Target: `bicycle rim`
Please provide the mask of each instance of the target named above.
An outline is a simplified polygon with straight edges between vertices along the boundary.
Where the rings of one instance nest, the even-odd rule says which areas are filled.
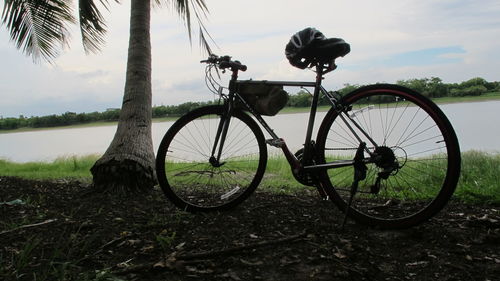
[[[202,211],[228,209],[240,203],[252,193],[259,184],[265,170],[267,159],[267,150],[262,132],[255,122],[247,114],[236,110],[231,118],[220,161],[216,164],[210,162],[215,138],[223,110],[223,106],[210,106],[198,109],[189,113],[181,118],[169,129],[161,143],[157,157],[157,172],[160,185],[168,198],[180,208],[189,211]]]
[[[429,100],[416,92],[394,85],[375,85],[362,88],[344,97],[341,103],[349,109],[347,113],[375,142],[376,146],[356,128],[355,130],[362,141],[366,143],[369,152],[379,156],[366,165],[366,178],[360,182],[349,213],[351,217],[362,223],[387,228],[406,228],[420,223],[430,218],[445,206],[455,189],[460,171],[460,153],[457,138],[449,121],[439,108]],[[318,135],[318,151],[324,151],[320,161],[326,162],[341,159],[352,160],[360,143],[346,124],[342,121],[337,112],[332,110],[325,118]],[[326,170],[323,176],[323,180],[332,199],[342,210],[346,211],[354,176],[354,166]],[[369,158],[368,152],[364,152],[364,157]]]

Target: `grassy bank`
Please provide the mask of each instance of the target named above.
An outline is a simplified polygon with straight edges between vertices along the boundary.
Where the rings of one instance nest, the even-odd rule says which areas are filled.
[[[475,151],[470,151],[462,154],[462,171],[458,187],[455,193],[455,197],[467,202],[486,203],[491,203],[500,204],[500,154],[491,154]],[[83,157],[72,157],[60,158],[51,163],[38,162],[24,163],[14,163],[3,160],[0,160],[0,176],[13,176],[34,179],[74,179],[88,182],[92,180],[89,170],[98,158],[97,154]],[[276,156],[271,156],[268,162],[267,169],[262,182],[259,188],[280,193],[293,193],[304,188],[311,189],[313,187],[306,187],[301,185],[292,176],[289,165],[284,158]]]
[[[36,128],[26,127],[10,130],[0,130],[0,134],[9,133],[14,133],[32,131],[50,130],[59,129],[63,129],[84,128],[89,127],[108,126],[112,126],[117,124],[117,122],[106,122],[102,121],[100,122],[96,122],[81,124],[67,126]],[[479,102],[493,100],[500,100],[500,92],[493,92],[478,96],[452,97],[438,98],[433,100],[438,104],[457,103],[464,102]],[[300,113],[309,112],[310,108],[308,107],[286,107],[278,114],[283,114]],[[161,118],[154,118],[152,122],[159,122],[174,121],[179,117],[165,117]],[[326,111],[330,109],[330,106],[319,106],[317,111]]]
[[[478,203],[485,203],[500,204],[500,154],[492,154],[476,151],[469,151],[462,154],[462,166],[461,175],[454,196],[465,202]],[[298,189],[303,188],[315,189],[312,187],[307,187],[300,184],[294,179],[287,162],[282,158],[272,157],[268,162],[267,170],[260,188],[266,188],[277,192],[292,193]]]
[[[12,176],[33,179],[74,179],[87,181],[91,179],[90,169],[95,162],[97,161],[98,157],[97,155],[88,155],[90,156],[78,157],[67,157],[59,158],[51,162],[39,162],[15,163],[0,159],[0,176]]]
[[[475,151],[470,151],[462,154],[462,168],[460,180],[455,195],[465,201],[484,202],[500,204],[500,154],[491,154]]]

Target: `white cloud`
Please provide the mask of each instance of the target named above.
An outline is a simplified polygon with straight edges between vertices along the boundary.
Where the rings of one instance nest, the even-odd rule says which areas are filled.
[[[382,0],[378,1],[326,0],[295,1],[291,0],[256,0],[252,1],[236,0],[207,0],[210,12],[205,24],[220,47],[213,50],[218,54],[229,54],[247,64],[249,69],[241,78],[286,80],[314,80],[313,73],[296,69],[290,66],[284,56],[284,47],[292,34],[307,26],[314,26],[330,37],[341,37],[351,44],[352,50],[346,57],[338,60],[339,69],[327,77],[325,86],[340,87],[345,83],[394,82],[399,79],[438,76],[449,82],[457,82],[474,77],[480,76],[490,80],[498,80],[500,58],[497,54],[500,47],[500,40],[496,34],[500,34],[500,2],[493,0],[478,1],[468,0],[421,1]],[[87,56],[83,53],[76,27],[70,50],[66,50],[56,61],[56,65],[34,65],[9,42],[5,27],[0,28],[0,115],[8,116],[61,113],[67,111],[83,111],[102,110],[120,105],[123,92],[128,42],[129,2],[125,1],[121,5],[113,4],[110,13],[103,11],[108,20],[109,31],[106,44],[101,53]],[[196,33],[190,46],[184,25],[175,13],[166,8],[153,12],[152,29],[154,104],[176,104],[192,100],[207,100],[213,97],[204,87],[204,67],[198,63],[204,57],[199,49]],[[461,59],[459,63],[417,66],[392,66],[374,63],[380,59],[414,51],[452,46],[461,47],[466,53],[446,55]]]

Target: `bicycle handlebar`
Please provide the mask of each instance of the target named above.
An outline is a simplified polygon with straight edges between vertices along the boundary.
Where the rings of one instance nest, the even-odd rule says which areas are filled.
[[[229,68],[234,71],[237,70],[245,71],[247,70],[247,66],[236,60],[232,61],[230,56],[219,56],[212,54],[207,58],[209,59],[200,61],[200,63],[205,63],[218,65],[219,69],[224,69]]]

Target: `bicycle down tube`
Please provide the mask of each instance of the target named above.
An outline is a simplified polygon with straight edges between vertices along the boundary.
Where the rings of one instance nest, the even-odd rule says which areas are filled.
[[[338,160],[323,164],[305,165],[306,161],[312,157],[311,147],[312,133],[317,112],[316,108],[318,104],[320,94],[326,96],[331,103],[333,108],[339,107],[338,100],[321,85],[321,79],[315,82],[278,81],[257,80],[255,81],[245,81],[245,83],[262,83],[270,85],[274,85],[294,87],[313,87],[314,89],[313,100],[309,117],[304,145],[304,155],[302,164],[288,148],[285,141],[277,135],[262,117],[262,116],[254,111],[252,107],[247,104],[242,98],[238,97],[247,108],[250,113],[254,116],[261,125],[269,134],[273,138],[267,143],[271,145],[282,149],[288,161],[294,169],[302,168],[307,170],[326,169],[345,167],[354,165],[354,160]],[[378,146],[365,131],[358,125],[356,121],[351,118],[345,112],[340,112],[340,116],[343,121],[360,143],[362,142],[358,134],[349,123],[350,120],[358,130],[376,147]],[[365,151],[371,154],[367,147]],[[347,118],[342,115],[342,114],[346,114]],[[339,110],[343,110],[341,107]]]
[[[261,125],[269,134],[273,138],[267,141],[268,144],[281,149],[293,170],[298,171],[302,167],[305,162],[301,163],[297,158],[288,148],[285,141],[277,135],[271,127],[267,123],[260,114],[256,113],[252,107],[248,105],[246,101],[238,95],[238,97],[248,110],[257,120]],[[244,81],[245,83],[250,84],[262,84],[282,86],[295,87],[314,87],[315,89],[319,89],[317,82],[310,82],[288,81],[275,81],[259,80],[253,81]],[[311,138],[312,132],[312,124],[309,124],[307,130],[311,132],[309,135],[309,141],[306,137],[306,143],[309,143]],[[310,120],[315,118],[315,116],[311,114]],[[239,80],[236,82],[243,81],[244,80]],[[322,86],[319,84],[320,88]]]

